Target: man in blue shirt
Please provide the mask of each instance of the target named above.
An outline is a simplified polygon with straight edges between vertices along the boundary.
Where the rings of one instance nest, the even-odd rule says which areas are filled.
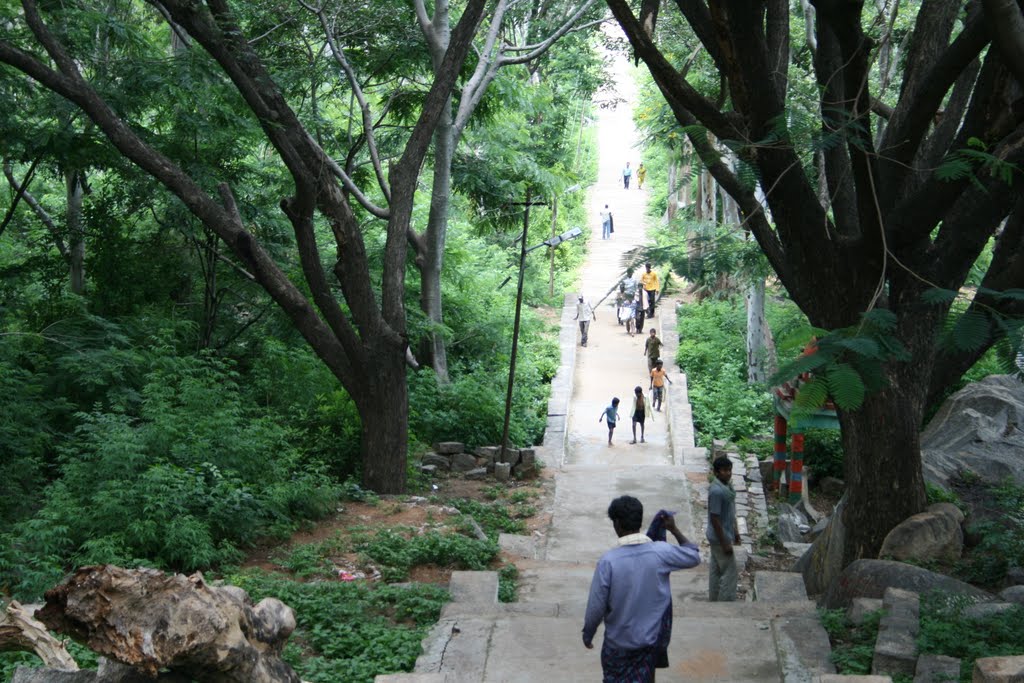
[[[598,562],[591,585],[582,634],[584,645],[590,650],[598,626],[603,620],[605,629],[601,658],[604,683],[634,682],[639,683],[653,682],[659,646],[667,647],[669,637],[671,596],[669,574],[673,571],[695,566],[701,562],[697,546],[689,542],[678,529],[672,516],[665,516],[663,528],[674,536],[679,545],[674,546],[666,542],[654,541],[640,532],[644,508],[639,500],[630,496],[622,496],[612,501],[608,509],[608,515],[619,538],[617,547],[606,552]]]
[[[709,601],[735,601],[737,597],[738,568],[733,546],[741,543],[736,522],[735,491],[731,485],[732,463],[726,456],[719,456],[712,464],[714,475],[708,494],[708,523],[706,529],[706,536],[710,544],[711,555],[709,567]]]

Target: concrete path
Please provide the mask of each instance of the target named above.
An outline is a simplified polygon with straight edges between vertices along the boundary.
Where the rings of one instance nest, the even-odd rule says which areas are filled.
[[[641,335],[631,338],[618,324],[609,301],[598,308],[587,348],[578,346],[578,327],[572,319],[577,292],[567,292],[561,332],[562,366],[554,382],[545,441],[539,455],[556,472],[552,524],[545,537],[501,537],[503,549],[517,560],[521,581],[519,603],[497,604],[497,575],[484,572],[456,572],[452,579],[453,601],[426,640],[414,674],[377,679],[462,682],[600,681],[600,629],[593,650],[584,649],[579,632],[595,561],[617,541],[605,510],[618,494],[636,495],[645,505],[645,525],[659,508],[674,510],[683,533],[699,541],[703,535],[703,502],[708,466],[704,450],[695,448],[685,377],[674,364],[676,341],[674,303],[665,299],[644,333],[653,325],[666,345],[662,355],[673,381],[665,411],[649,417],[644,443],[631,444],[629,399],[638,384],[648,393],[649,380]],[[775,596],[789,595],[794,583],[786,576],[778,577],[779,591],[766,576],[760,602],[707,603],[707,565],[673,574],[674,622],[669,669],[658,671],[657,681],[810,682],[816,672],[829,672],[827,639],[817,623],[814,605],[805,599],[774,601]],[[622,188],[621,170],[628,159],[635,169],[639,161],[632,118],[633,68],[622,59],[616,64],[619,92],[625,103],[599,112],[599,178],[590,195],[592,235],[578,291],[595,303],[620,280],[622,253],[646,240],[646,191]],[[614,395],[622,399],[619,426],[609,447],[606,427],[597,420]],[[602,240],[597,212],[607,201],[615,218],[615,232],[610,240]]]

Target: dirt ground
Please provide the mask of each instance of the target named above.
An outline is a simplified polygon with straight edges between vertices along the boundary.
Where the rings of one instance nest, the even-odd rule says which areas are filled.
[[[461,515],[449,502],[459,499],[470,499],[483,503],[508,502],[510,498],[525,499],[535,512],[532,516],[520,518],[526,527],[525,534],[545,533],[551,521],[550,505],[553,483],[550,472],[544,470],[530,479],[505,482],[465,480],[456,476],[440,475],[430,482],[427,489],[402,495],[388,495],[369,502],[348,501],[340,502],[335,513],[306,529],[294,533],[287,541],[268,543],[253,549],[242,564],[242,568],[258,568],[268,571],[289,572],[288,557],[303,546],[319,545],[322,551],[328,554],[335,574],[342,580],[360,579],[373,582],[381,579],[376,567],[366,564],[357,553],[345,552],[353,536],[370,534],[379,529],[400,527],[419,533],[431,529],[443,527]],[[447,584],[453,568],[422,564],[410,569],[409,582]],[[495,561],[496,568],[511,561],[501,554]]]

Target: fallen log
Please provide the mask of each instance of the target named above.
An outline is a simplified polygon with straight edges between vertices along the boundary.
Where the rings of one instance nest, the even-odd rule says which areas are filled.
[[[64,643],[53,637],[42,623],[33,618],[29,610],[16,601],[11,601],[0,615],[0,651],[22,651],[35,653],[47,668],[68,671],[76,671],[79,667],[66,649]]]
[[[34,615],[50,629],[67,635],[100,654],[130,666],[153,678],[162,669],[191,676],[195,681],[222,683],[300,683],[297,674],[280,658],[283,647],[296,626],[292,608],[270,597],[253,606],[245,591],[235,586],[209,586],[200,572],[189,576],[142,568],[129,570],[109,565],[82,567],[45,594],[46,605]]]

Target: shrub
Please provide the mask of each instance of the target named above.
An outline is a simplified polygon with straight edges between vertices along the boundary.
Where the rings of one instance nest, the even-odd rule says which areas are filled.
[[[960,599],[955,599],[935,593],[929,593],[921,596],[921,628],[918,640],[919,651],[923,654],[941,654],[961,659],[961,682],[970,683],[975,659],[984,657],[1024,655],[1024,644],[1020,636],[1024,631],[1024,606],[1017,606],[1007,611],[980,618],[964,617],[963,610],[971,601]]]

